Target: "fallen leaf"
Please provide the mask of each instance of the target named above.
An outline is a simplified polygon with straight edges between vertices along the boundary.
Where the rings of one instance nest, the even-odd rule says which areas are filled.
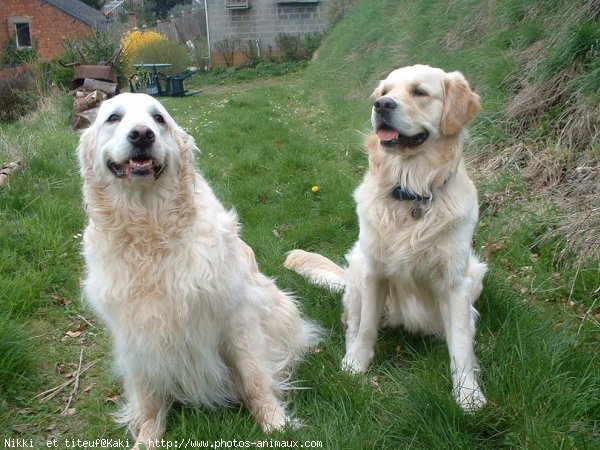
[[[113,395],[109,395],[106,399],[107,402],[116,403],[119,401],[120,397],[118,394],[111,394]]]
[[[14,431],[19,434],[22,434],[26,432],[29,427],[29,425],[27,424],[16,424],[18,425],[13,425],[13,431]]]
[[[71,302],[67,298],[60,296],[57,294],[51,294],[50,296],[54,303],[60,306],[66,306],[70,304]]]
[[[80,331],[67,331],[66,334],[66,336],[73,338],[79,337],[80,336],[82,332]]]
[[[379,378],[378,376],[374,376],[368,379],[369,383],[370,384],[375,387],[379,387]]]
[[[485,245],[484,252],[486,259],[490,258],[493,254],[500,250],[505,248],[506,244],[503,242],[490,242]]]

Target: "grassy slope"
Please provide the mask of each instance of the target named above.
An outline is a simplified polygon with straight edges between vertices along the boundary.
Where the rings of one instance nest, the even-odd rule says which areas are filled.
[[[522,199],[507,199],[496,208],[491,202],[483,204],[482,220],[476,238],[477,247],[503,243],[490,260],[492,269],[479,305],[481,316],[477,350],[482,366],[482,384],[491,404],[473,416],[462,415],[451,399],[446,349],[442,340],[411,337],[399,330],[384,331],[378,343],[376,360],[367,377],[350,378],[338,370],[343,351],[343,333],[339,324],[340,296],[322,291],[280,268],[286,250],[296,247],[317,250],[339,261],[358,234],[351,196],[367,163],[360,147],[361,135],[368,127],[369,95],[376,81],[394,67],[419,61],[463,71],[484,99],[484,111],[471,128],[475,143],[470,154],[508,141],[499,114],[509,95],[501,86],[514,64],[509,52],[497,48],[506,33],[496,26],[486,40],[467,34],[460,51],[442,52],[438,45],[454,26],[481,12],[473,1],[462,0],[440,8],[441,2],[364,1],[329,35],[317,61],[309,67],[304,78],[297,74],[263,86],[240,85],[185,99],[165,99],[164,104],[200,144],[198,164],[225,204],[236,208],[243,224],[243,237],[254,247],[262,269],[301,296],[303,309],[328,331],[324,343],[300,368],[297,376],[308,389],[294,392],[292,408],[307,425],[300,430],[286,432],[274,437],[322,440],[327,448],[478,448],[501,447],[546,448],[590,448],[598,444],[599,368],[595,347],[597,330],[577,317],[565,298],[589,307],[598,280],[586,269],[578,278],[556,266],[548,244],[532,247],[545,223],[541,213],[520,221]],[[0,424],[0,437],[124,437],[122,430],[115,429],[108,414],[116,409],[111,400],[119,393],[118,382],[110,375],[108,342],[100,326],[79,303],[77,285],[81,272],[77,236],[83,225],[76,165],[73,152],[78,137],[65,129],[65,108],[31,122],[3,128],[3,141],[24,152],[29,166],[0,192]],[[206,411],[190,407],[177,407],[169,420],[168,439],[263,439],[246,409]],[[59,417],[71,386],[46,403],[31,399],[35,394],[60,384],[76,369],[81,348],[84,352],[84,365],[95,363],[81,378],[72,416]],[[497,180],[480,180],[481,195],[525,190],[520,175],[507,170]],[[77,338],[65,337],[66,331],[83,331]],[[514,16],[490,12],[494,20]],[[317,194],[309,190],[314,184],[321,186]]]

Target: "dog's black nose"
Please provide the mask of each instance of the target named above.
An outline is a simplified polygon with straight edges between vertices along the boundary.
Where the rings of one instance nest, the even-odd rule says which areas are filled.
[[[396,109],[398,105],[397,105],[396,101],[392,98],[390,97],[384,96],[377,99],[374,104],[374,110],[377,112],[382,112]]]
[[[145,126],[137,126],[132,129],[128,135],[128,139],[133,146],[140,148],[146,148],[152,145],[155,141],[155,133],[149,128]]]

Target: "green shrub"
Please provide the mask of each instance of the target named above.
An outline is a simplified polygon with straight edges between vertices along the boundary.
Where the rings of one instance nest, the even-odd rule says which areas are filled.
[[[234,54],[237,47],[239,47],[239,41],[236,39],[225,38],[215,44],[217,51],[221,53],[225,61],[226,66],[231,68],[234,64]]]
[[[67,68],[63,67],[59,62],[66,64],[72,63],[87,64],[91,65],[112,63],[117,74],[118,79],[123,82],[125,78],[125,73],[126,61],[122,58],[115,58],[120,46],[120,42],[110,34],[103,31],[95,30],[92,34],[83,38],[71,39],[66,39],[63,43],[64,50],[61,55],[51,66],[53,80],[56,84],[65,88],[70,89],[74,73],[73,67]]]
[[[20,65],[29,63],[33,61],[38,57],[35,48],[24,48],[18,49],[14,39],[8,39],[4,44],[3,52],[0,56],[0,65],[7,67],[14,67]]]
[[[300,59],[301,38],[299,35],[295,35],[286,33],[280,33],[276,38],[276,44],[279,49],[283,55],[283,59],[287,61],[292,61]]]
[[[203,69],[209,65],[208,41],[206,37],[200,36],[194,38],[192,42],[193,46],[191,49],[191,60],[194,66]]]
[[[14,121],[37,108],[38,93],[37,82],[31,69],[24,66],[20,66],[15,68],[6,69],[0,72],[0,121]]]
[[[311,59],[313,55],[319,47],[322,41],[323,37],[323,33],[310,33],[302,36],[302,45],[304,49],[306,58]]]
[[[170,40],[166,39],[154,41],[139,47],[131,54],[130,61],[131,64],[142,64],[161,63],[170,64],[172,66],[159,70],[168,75],[174,75],[188,68],[192,63],[187,47]]]
[[[248,67],[256,67],[262,60],[262,52],[259,40],[248,40],[245,47],[241,47],[241,51],[244,55],[246,59],[245,64]]]
[[[3,51],[0,57],[0,66],[12,67],[33,62],[37,59],[37,53],[35,48],[24,48],[18,49],[14,39],[9,39],[5,41]]]

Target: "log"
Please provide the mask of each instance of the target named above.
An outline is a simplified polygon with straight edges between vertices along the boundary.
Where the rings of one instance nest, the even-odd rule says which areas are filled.
[[[87,91],[94,91],[99,90],[105,92],[110,97],[116,95],[118,84],[116,83],[107,82],[89,78],[85,78],[83,84],[80,89]]]
[[[99,107],[98,105],[97,107],[84,111],[80,112],[76,112],[72,114],[69,121],[71,126],[74,130],[78,130],[83,129],[88,127],[95,121]]]
[[[75,112],[80,112],[88,110],[97,106],[103,101],[107,98],[107,94],[100,90],[96,90],[90,93],[82,93],[85,95],[83,97],[78,94],[82,91],[77,91],[76,96],[74,103],[74,108]]]

